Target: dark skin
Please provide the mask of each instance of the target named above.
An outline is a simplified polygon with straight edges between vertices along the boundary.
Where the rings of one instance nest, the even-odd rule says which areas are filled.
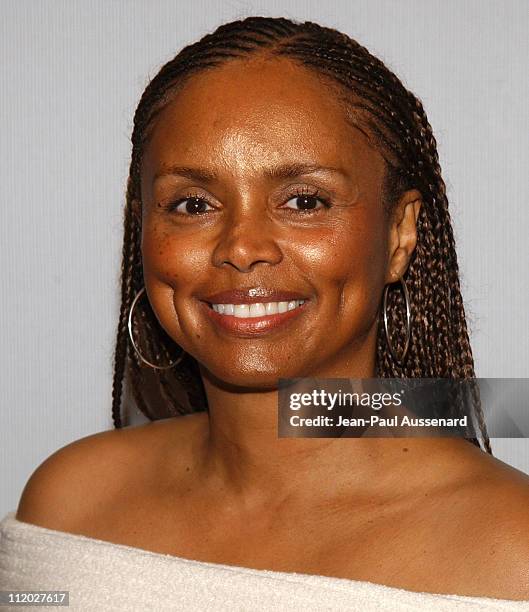
[[[277,439],[277,378],[298,376],[366,378],[374,376],[377,320],[383,288],[404,274],[416,244],[416,223],[422,196],[415,189],[402,194],[389,218],[382,209],[385,161],[372,141],[348,123],[336,99],[313,73],[284,59],[255,59],[233,62],[193,77],[157,118],[142,162],[142,200],[134,211],[141,216],[144,277],[149,299],[163,328],[200,363],[210,411],[85,438],[56,453],[35,472],[23,495],[16,518],[47,527],[188,558],[258,568],[364,580],[419,591],[516,599],[529,599],[529,519],[529,478],[460,439]],[[221,290],[264,286],[299,291],[311,297],[305,313],[286,326],[255,338],[235,337],[216,328],[202,311],[198,298]],[[186,214],[185,202],[175,210],[172,203],[193,194],[204,200],[203,215]],[[297,192],[313,194],[315,211],[305,215],[296,208]],[[174,171],[181,167],[205,169],[216,177],[192,179]],[[319,166],[315,171],[284,174],[286,164]],[[93,491],[90,503],[80,504],[87,486]],[[67,509],[60,502],[60,487],[71,501]]]

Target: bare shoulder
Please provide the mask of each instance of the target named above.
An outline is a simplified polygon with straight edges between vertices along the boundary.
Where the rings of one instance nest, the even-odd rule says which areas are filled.
[[[190,429],[195,429],[204,419],[199,413],[191,415],[157,421],[143,425],[101,432],[77,440],[56,451],[37,467],[26,484],[21,496],[16,515],[17,520],[61,531],[76,531],[76,527],[91,519],[106,502],[121,491],[152,479],[154,468],[178,443],[188,438]]]
[[[472,477],[450,496],[454,521],[454,531],[459,537],[458,553],[461,565],[460,571],[468,573],[468,580],[479,581],[480,588],[488,590],[488,596],[509,599],[529,599],[529,476],[498,459],[476,449],[475,453],[469,455],[468,472]]]

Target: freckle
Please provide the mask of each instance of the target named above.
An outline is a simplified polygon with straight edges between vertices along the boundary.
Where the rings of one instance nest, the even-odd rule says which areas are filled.
[[[407,452],[409,449],[406,447],[405,446],[402,450],[404,451],[402,452]]]
[[[200,336],[197,332],[196,337],[198,339],[200,339]]]
[[[190,468],[188,465],[186,468],[186,471],[189,471],[190,469]]]

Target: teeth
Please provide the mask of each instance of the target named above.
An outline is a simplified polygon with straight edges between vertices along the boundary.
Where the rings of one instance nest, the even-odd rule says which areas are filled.
[[[292,310],[304,303],[306,300],[294,300],[289,302],[285,301],[279,302],[257,303],[251,304],[212,304],[213,309],[220,314],[229,315],[239,318],[252,318],[275,314],[282,313]]]
[[[260,303],[256,303],[254,304],[250,304],[249,307],[249,316],[252,317],[265,316],[266,312],[264,304]]]
[[[282,313],[287,312],[288,308],[288,302],[279,302],[278,305],[278,313]]]
[[[247,304],[235,304],[234,307],[234,316],[238,318],[247,318],[250,316],[249,311],[249,305]]]

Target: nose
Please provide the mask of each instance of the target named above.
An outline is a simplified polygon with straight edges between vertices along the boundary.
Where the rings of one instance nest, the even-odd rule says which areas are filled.
[[[265,211],[259,212],[246,209],[231,212],[223,226],[213,253],[213,264],[217,267],[228,265],[241,272],[250,272],[259,263],[274,265],[282,261],[282,252],[275,238],[272,221],[267,218]]]

